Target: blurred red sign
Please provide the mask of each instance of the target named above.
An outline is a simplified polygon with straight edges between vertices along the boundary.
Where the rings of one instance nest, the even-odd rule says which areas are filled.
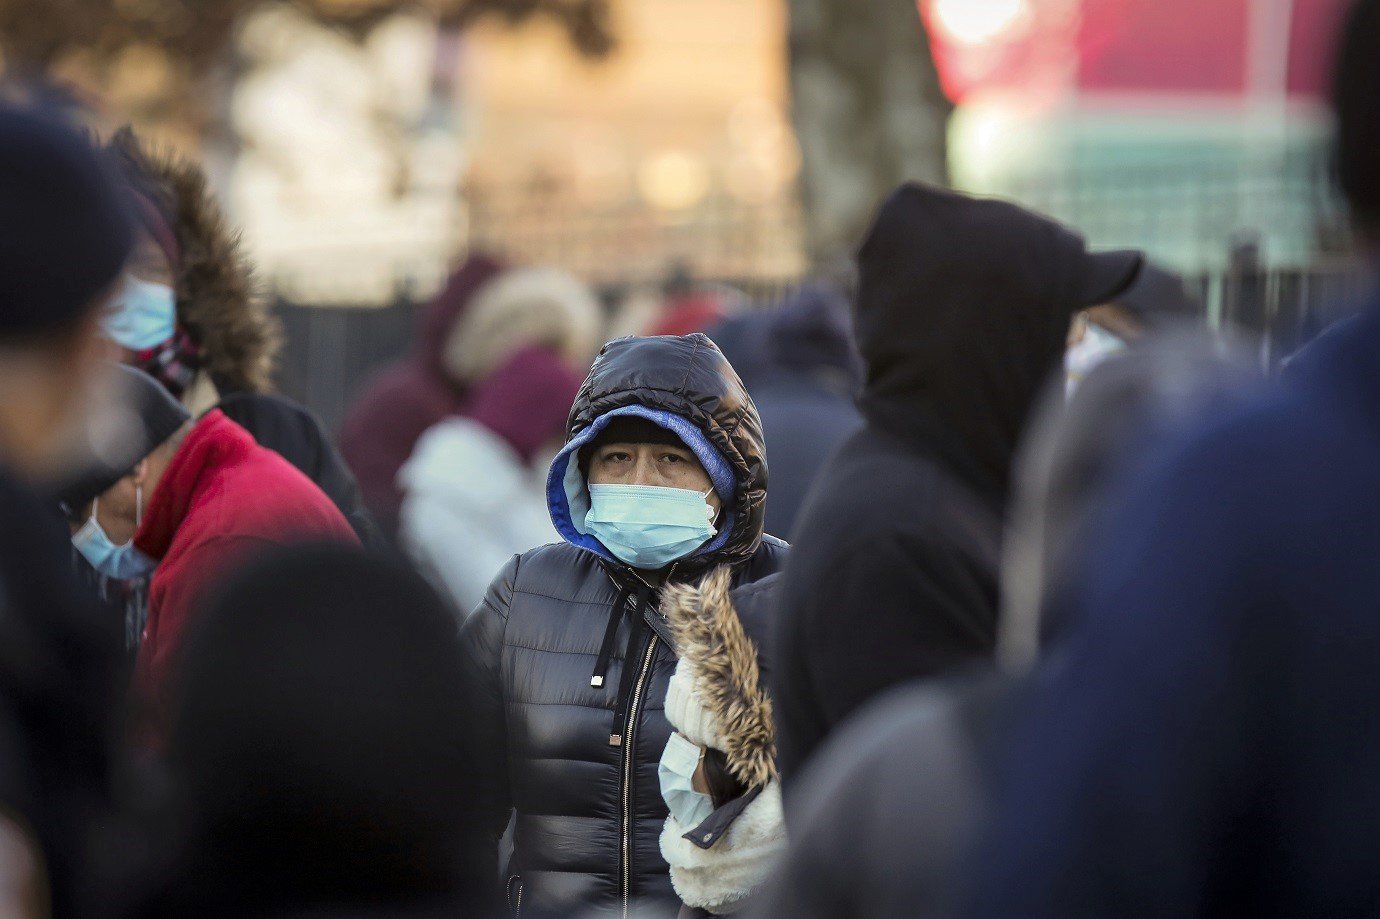
[[[920,0],[946,91],[956,102],[975,90],[1047,86],[1052,78],[1080,93],[1241,96],[1250,90],[1253,54],[1256,68],[1273,66],[1279,55],[1271,49],[1288,47],[1282,73],[1287,93],[1298,98],[1325,96],[1333,36],[1348,0],[1081,0],[1071,17],[1041,0]]]

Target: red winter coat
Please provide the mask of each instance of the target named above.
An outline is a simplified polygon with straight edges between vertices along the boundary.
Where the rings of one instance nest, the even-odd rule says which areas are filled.
[[[276,453],[257,445],[251,434],[215,409],[198,421],[175,454],[153,492],[134,540],[138,549],[160,562],[149,585],[148,616],[136,663],[135,682],[142,698],[164,711],[171,668],[190,623],[205,600],[206,590],[221,581],[237,562],[265,548],[302,540],[337,540],[357,545],[353,529],[332,501],[302,473]]]

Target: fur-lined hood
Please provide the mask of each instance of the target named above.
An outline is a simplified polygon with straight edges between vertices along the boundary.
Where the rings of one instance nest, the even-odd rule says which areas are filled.
[[[142,143],[127,126],[115,134],[108,147],[131,188],[148,198],[169,223],[181,253],[175,276],[177,320],[203,349],[203,366],[222,393],[270,391],[272,373],[282,342],[281,324],[272,317],[255,281],[251,264],[243,253],[239,232],[230,226],[210,189],[203,169],[191,160],[166,151],[156,151]]]
[[[765,636],[776,575],[730,592],[730,567],[720,565],[696,586],[667,586],[661,604],[671,628],[680,659],[667,690],[665,713],[672,726],[689,740],[723,752],[728,769],[747,791],[732,802],[723,802],[697,827],[682,826],[672,812],[658,842],[669,867],[673,887],[684,904],[717,915],[736,912],[766,881],[786,842],[780,785],[776,779],[774,727],[771,702],[765,690],[764,660],[750,632]]]
[[[723,565],[706,576],[698,585],[670,585],[665,588],[661,605],[675,639],[679,660],[668,696],[667,713],[674,726],[694,742],[706,744],[724,753],[729,771],[748,789],[762,787],[776,777],[775,732],[771,702],[764,684],[758,645],[749,636],[730,595],[731,569]],[[686,703],[675,708],[688,710],[681,725],[672,709],[675,696],[683,695]]]

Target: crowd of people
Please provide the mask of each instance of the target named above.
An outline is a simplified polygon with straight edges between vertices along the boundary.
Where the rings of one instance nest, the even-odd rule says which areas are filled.
[[[200,167],[122,130],[103,144],[57,113],[11,102],[0,108],[0,590],[0,914],[19,917],[265,917],[600,916],[645,917],[1380,916],[1380,740],[1370,703],[1380,697],[1380,306],[1372,302],[1304,347],[1276,380],[1207,321],[1179,278],[1134,250],[1094,251],[1075,230],[1008,202],[907,183],[882,202],[856,256],[856,285],[819,280],[766,309],[678,286],[665,311],[613,318],[575,276],[471,253],[420,318],[415,349],[366,385],[336,442],[306,408],[271,390],[282,335]],[[1365,261],[1380,255],[1380,1],[1357,0],[1337,46],[1335,170]]]

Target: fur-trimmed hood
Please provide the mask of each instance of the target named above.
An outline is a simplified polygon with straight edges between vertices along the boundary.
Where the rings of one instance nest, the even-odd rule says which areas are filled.
[[[729,771],[748,789],[762,787],[776,777],[775,734],[771,702],[763,680],[758,644],[748,635],[730,594],[731,568],[722,565],[708,574],[698,585],[668,585],[664,590],[661,606],[675,638],[679,661],[668,691],[666,713],[673,726],[692,741],[723,751]]]
[[[271,387],[272,370],[282,343],[281,324],[270,314],[241,245],[240,234],[228,224],[201,167],[191,160],[166,151],[156,151],[140,141],[127,126],[115,134],[108,147],[131,188],[148,199],[167,220],[180,250],[174,284],[178,321],[202,349],[203,368],[222,392],[267,392]]]
[[[722,802],[698,827],[681,826],[674,814],[669,814],[658,844],[669,866],[673,886],[684,904],[717,915],[737,912],[766,881],[787,842],[779,783],[776,779],[774,726],[760,645],[750,635],[769,633],[770,606],[776,575],[730,592],[730,568],[722,565],[709,573],[697,586],[673,585],[664,589],[661,606],[670,625],[680,659],[666,691],[665,713],[670,724],[688,739],[723,752],[729,770],[747,791],[732,802]]]

